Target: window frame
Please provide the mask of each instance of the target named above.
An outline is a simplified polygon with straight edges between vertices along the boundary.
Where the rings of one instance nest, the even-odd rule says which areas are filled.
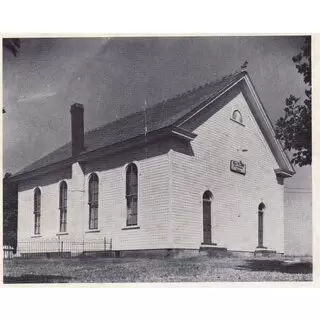
[[[125,187],[126,209],[126,227],[134,227],[138,226],[138,176],[139,172],[138,167],[135,163],[131,163],[126,166],[125,175]]]
[[[257,248],[266,248],[264,245],[264,218],[266,207],[266,205],[262,202],[261,202],[258,207],[258,244]]]
[[[93,172],[90,176],[88,184],[88,196],[89,216],[89,221],[88,226],[89,230],[98,230],[99,224],[98,226],[99,211],[98,213],[99,207],[99,178],[97,174]]]
[[[245,126],[243,122],[243,117],[241,112],[237,109],[233,110],[233,111],[230,119],[235,122],[243,126]],[[237,120],[235,116],[234,118],[234,114],[237,113],[240,115],[240,120]]]
[[[203,242],[202,240],[202,245],[206,245],[210,244],[210,245],[214,244],[212,241],[212,206],[213,196],[212,192],[208,189],[205,189],[207,190],[203,192],[202,197],[202,236]]]
[[[40,221],[41,217],[41,191],[39,187],[36,187],[34,191],[34,208],[33,212],[34,216],[34,235],[40,235],[40,231],[41,231],[40,227],[41,227]]]
[[[65,180],[60,183],[59,190],[59,214],[60,212],[59,219],[59,233],[63,233],[67,232],[67,216],[68,196],[68,186]]]

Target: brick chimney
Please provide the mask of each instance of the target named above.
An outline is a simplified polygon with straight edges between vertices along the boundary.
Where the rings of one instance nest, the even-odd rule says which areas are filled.
[[[72,152],[72,156],[78,155],[84,148],[84,119],[83,115],[84,111],[83,105],[78,103],[74,103],[71,107],[70,109],[71,117],[71,124]]]

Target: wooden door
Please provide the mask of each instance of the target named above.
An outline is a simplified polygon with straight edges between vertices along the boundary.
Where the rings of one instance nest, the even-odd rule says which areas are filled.
[[[211,226],[211,200],[203,199],[203,243],[206,244],[210,244],[212,243]]]
[[[258,214],[258,247],[263,247],[263,211],[259,211]]]

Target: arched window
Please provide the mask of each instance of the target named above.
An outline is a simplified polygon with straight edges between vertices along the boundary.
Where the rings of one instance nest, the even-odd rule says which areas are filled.
[[[263,212],[265,209],[265,204],[262,202],[261,202],[258,207],[258,210]]]
[[[203,194],[203,200],[207,201],[211,201],[213,196],[212,197],[212,193],[208,190]]]
[[[41,207],[41,192],[39,188],[36,188],[34,191],[34,234],[40,234],[40,225]]]
[[[126,170],[126,190],[127,212],[127,218],[126,225],[129,226],[137,225],[137,215],[138,193],[138,170],[136,165],[132,163],[130,164],[129,164]]]
[[[203,205],[203,244],[212,244],[212,236],[211,217],[211,210],[212,194],[208,189],[203,195],[202,201]]]
[[[60,218],[59,231],[62,232],[66,232],[67,230],[67,183],[64,181],[63,180],[60,184],[59,197],[59,202]]]
[[[243,119],[241,114],[239,110],[235,110],[234,112],[233,110],[232,118],[233,120],[242,124],[243,124]]]
[[[258,248],[264,248],[263,243],[263,224],[264,212],[266,207],[264,203],[261,202],[258,207]]]
[[[99,181],[98,176],[94,173],[90,176],[89,183],[89,229],[98,229],[98,201],[99,185]]]

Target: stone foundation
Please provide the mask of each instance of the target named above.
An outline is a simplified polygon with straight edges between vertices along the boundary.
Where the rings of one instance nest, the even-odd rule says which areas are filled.
[[[159,249],[137,250],[106,251],[85,251],[80,253],[66,252],[54,252],[32,253],[21,253],[20,258],[68,258],[75,257],[76,258],[91,257],[122,258],[122,257],[141,258],[166,258],[171,257],[176,258],[195,257],[201,255],[212,257],[245,257],[249,258],[256,257],[282,257],[283,254],[272,250],[262,249],[258,249],[254,251],[237,251],[229,250],[225,247],[211,246],[202,246],[198,249],[173,249],[169,248]]]

